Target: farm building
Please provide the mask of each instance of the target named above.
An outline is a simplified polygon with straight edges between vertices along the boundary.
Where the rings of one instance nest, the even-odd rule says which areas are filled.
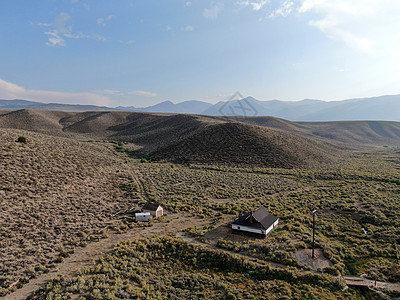
[[[260,207],[258,210],[247,213],[240,217],[232,223],[232,229],[236,231],[241,231],[258,234],[266,236],[273,230],[278,226],[279,218],[269,213],[264,207]]]
[[[148,212],[144,212],[146,213],[135,213],[135,220],[138,222],[150,222],[151,216],[152,215]]]
[[[147,203],[143,208],[143,212],[149,212],[153,217],[157,218],[162,216],[163,214],[163,209],[160,205],[152,203]]]

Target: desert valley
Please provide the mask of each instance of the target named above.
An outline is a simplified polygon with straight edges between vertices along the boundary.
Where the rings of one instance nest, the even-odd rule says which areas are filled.
[[[377,121],[321,122],[294,122],[272,117],[227,117],[181,114],[115,111],[107,112],[63,112],[24,110],[0,111],[1,200],[0,207],[0,296],[4,299],[150,299],[201,299],[381,299],[400,297],[399,237],[400,189],[400,123]],[[231,225],[239,216],[258,210],[261,206],[279,219],[279,225],[265,237],[232,230]],[[135,214],[148,204],[162,205],[164,215],[147,222],[135,222]],[[313,240],[313,210],[317,216],[315,227],[315,258],[310,257]]]
[[[114,1],[98,0],[2,0],[0,7],[0,300],[85,300],[238,299],[271,300],[336,299],[375,300],[400,299],[400,1],[386,0],[158,0],[153,1],[133,0]]]

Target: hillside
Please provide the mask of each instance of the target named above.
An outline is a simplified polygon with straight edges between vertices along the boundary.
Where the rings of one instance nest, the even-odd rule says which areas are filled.
[[[0,128],[9,128],[42,132],[57,132],[62,130],[62,125],[58,123],[60,119],[68,115],[68,113],[60,112],[55,112],[35,111],[23,109],[24,110],[20,110],[7,112],[0,114]]]
[[[324,122],[292,122],[282,119],[270,117],[235,117],[235,120],[246,123],[266,127],[284,130],[308,137],[317,138],[324,141],[335,143],[340,143],[352,148],[357,147],[364,147],[370,145],[385,146],[383,145],[400,146],[400,122],[376,121],[346,121]]]
[[[234,166],[245,165],[281,168],[318,167],[333,162],[338,156],[339,150],[317,142],[310,139],[286,132],[238,123],[222,123],[220,124],[207,126],[196,132],[192,135],[182,139],[165,147],[162,147],[153,152],[150,152],[150,156],[159,159],[165,159],[181,163],[208,163],[210,164],[221,163]]]
[[[1,250],[0,261],[1,268],[0,277],[0,297],[5,292],[5,288],[18,279],[23,283],[39,272],[44,272],[53,266],[55,261],[60,261],[79,244],[83,245],[95,236],[99,229],[103,228],[115,213],[132,207],[132,198],[128,199],[119,186],[132,180],[132,176],[127,167],[115,156],[115,152],[102,146],[20,130],[0,129],[0,199],[0,246]],[[15,142],[20,135],[27,138],[27,144]],[[117,221],[114,226],[121,226]]]
[[[97,139],[119,141],[132,144],[135,149],[140,149],[140,155],[147,155],[153,159],[173,161],[183,163],[189,162],[240,165],[292,168],[321,166],[333,162],[338,155],[338,149],[314,140],[280,130],[268,129],[236,122],[229,121],[223,118],[194,115],[117,112],[92,112],[74,113],[21,110],[0,115],[0,127],[23,129],[63,136],[75,137],[81,139]]]
[[[209,125],[231,122],[238,122],[276,129],[302,136],[348,147],[363,147],[367,145],[381,146],[385,145],[394,146],[400,146],[400,122],[379,121],[305,122],[295,122],[273,117],[242,117],[236,116],[229,119],[225,117],[137,112],[114,111],[102,112],[64,112],[29,110],[20,110],[16,111],[0,111],[0,128],[10,128],[35,131],[58,136],[73,137],[83,139],[98,139],[122,141],[134,143],[139,147],[144,147],[147,152],[153,151],[161,147],[176,143],[182,139],[191,135]]]

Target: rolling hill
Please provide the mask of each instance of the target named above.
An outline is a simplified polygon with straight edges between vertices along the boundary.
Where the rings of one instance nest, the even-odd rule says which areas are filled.
[[[314,139],[278,129],[268,128],[233,121],[218,117],[178,114],[164,114],[129,112],[85,112],[81,113],[26,110],[20,110],[0,114],[0,127],[20,129],[39,132],[57,136],[72,137],[85,140],[94,139],[111,140],[134,144],[141,155],[149,155],[152,159],[172,161],[182,163],[208,163],[236,165],[253,165],[290,168],[318,166],[333,162],[340,151],[335,147]]]
[[[369,146],[400,146],[400,123],[394,122],[370,121],[322,122],[294,122],[272,117],[234,117],[230,119],[224,117],[178,114],[115,111],[103,112],[83,112],[79,113],[30,110],[7,111],[0,114],[0,128],[8,128],[32,131],[58,136],[77,138],[83,140],[94,139],[118,141],[133,144],[133,148],[141,155],[145,155],[158,160],[166,160],[181,163],[205,163],[239,165],[253,165],[290,168],[320,166],[334,161],[342,155],[342,148],[359,148]]]
[[[339,150],[317,141],[294,134],[277,130],[233,122],[228,122],[206,126],[197,131],[192,135],[188,136],[166,146],[158,148],[156,151],[150,152],[150,156],[155,158],[168,160],[180,163],[194,163],[223,164],[237,166],[260,166],[278,168],[288,168],[319,167],[335,161],[338,157]]]
[[[291,132],[308,137],[312,137],[337,144],[338,143],[344,144],[348,147],[357,147],[371,145],[384,146],[382,145],[400,146],[400,122],[376,121],[346,121],[324,122],[292,122],[282,119],[270,117],[235,117],[234,120],[246,123],[265,127],[279,129]]]

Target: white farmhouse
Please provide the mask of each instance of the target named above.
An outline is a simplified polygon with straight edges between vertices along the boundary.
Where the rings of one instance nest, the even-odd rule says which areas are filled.
[[[279,222],[279,218],[269,213],[264,207],[260,207],[258,210],[250,212],[240,217],[232,223],[232,229],[236,231],[241,231],[258,234],[266,236],[273,230],[277,227]]]

